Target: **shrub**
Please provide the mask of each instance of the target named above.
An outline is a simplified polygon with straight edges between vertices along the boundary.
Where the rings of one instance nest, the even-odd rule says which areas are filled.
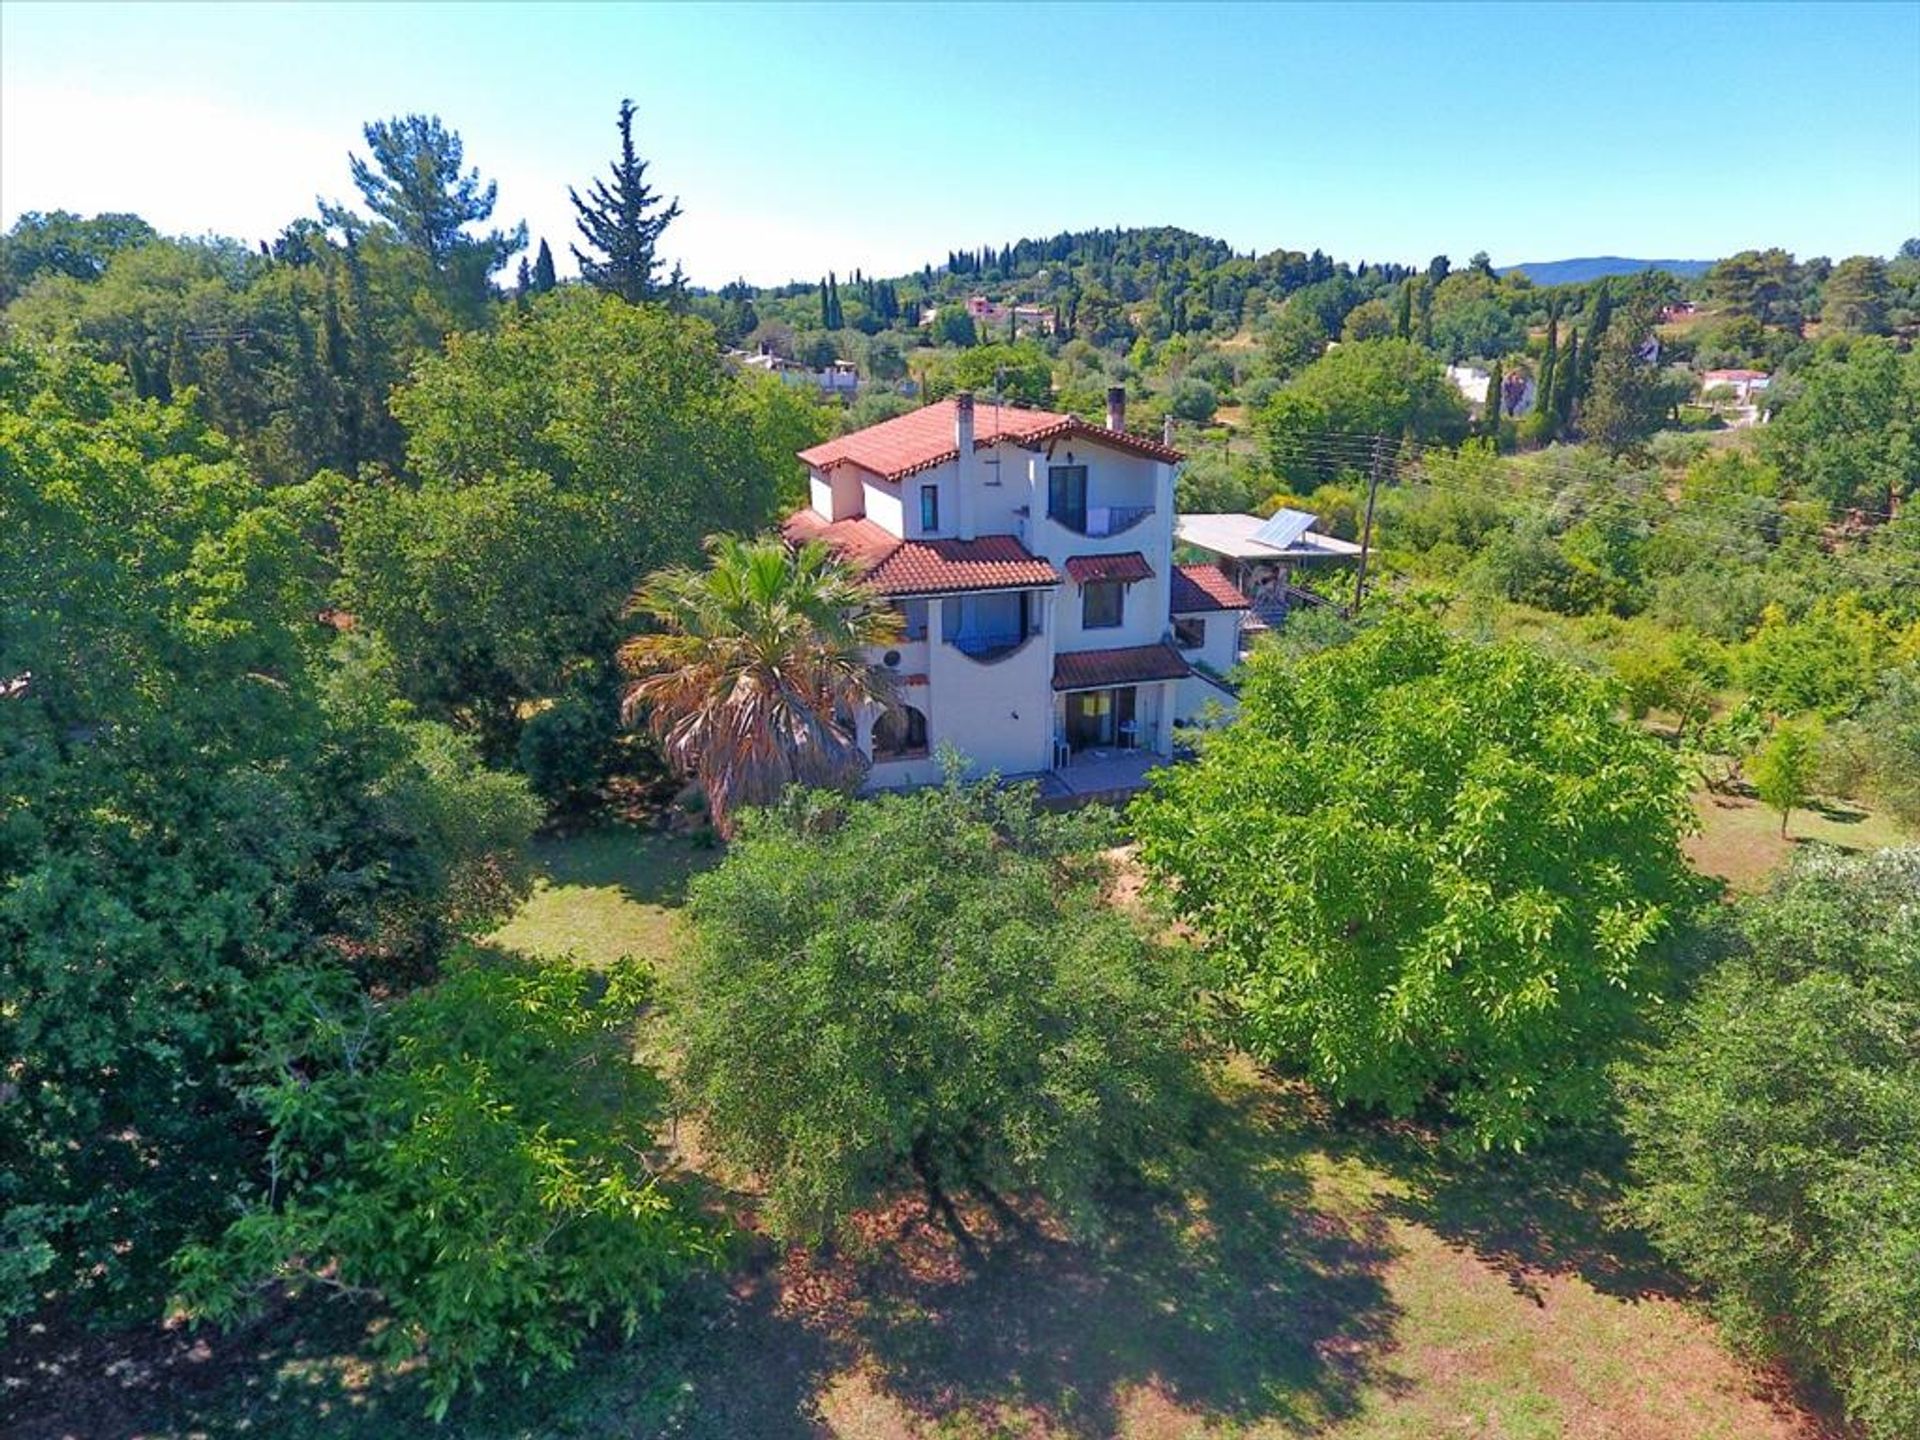
[[[253,1097],[271,1127],[274,1183],[215,1242],[187,1250],[176,1265],[181,1301],[192,1315],[218,1320],[241,1314],[271,1285],[318,1286],[376,1297],[394,1316],[380,1341],[396,1359],[423,1352],[429,1363],[436,1415],[460,1388],[504,1372],[525,1383],[541,1368],[566,1368],[588,1329],[611,1317],[628,1336],[663,1305],[670,1283],[714,1253],[713,1238],[651,1163],[666,1093],[658,1077],[631,1057],[633,1021],[649,990],[643,973],[622,968],[603,978],[572,963],[474,955],[435,985],[387,1007],[365,1008],[295,986],[261,1042],[272,1078]]]
[[[1433,621],[1394,616],[1348,643],[1293,664],[1263,652],[1248,664],[1237,721],[1212,737],[1198,763],[1161,772],[1131,812],[1145,864],[1222,963],[1240,1038],[1262,1060],[1295,1065],[1338,1098],[1407,1113],[1430,1099],[1444,1100],[1484,1145],[1519,1145],[1556,1120],[1593,1116],[1606,1099],[1602,1067],[1666,976],[1661,942],[1693,888],[1676,841],[1690,815],[1678,766],[1661,744],[1616,715],[1612,689],[1520,646],[1479,647],[1451,638]]]
[[[1666,1047],[1629,1072],[1627,1117],[1640,1184],[1633,1206],[1665,1253],[1716,1290],[1715,1304],[1732,1335],[1745,1346],[1786,1359],[1831,1381],[1866,1434],[1888,1440],[1920,1432],[1920,1034],[1920,848],[1859,857],[1817,851],[1802,857],[1771,895],[1746,902],[1739,913],[1740,947],[1709,976]]]
[[[961,1185],[1038,1190],[1078,1223],[1091,1224],[1102,1178],[1154,1156],[1175,1137],[1190,1076],[1184,1040],[1197,1020],[1188,956],[1153,944],[1100,898],[1107,870],[1093,849],[1103,836],[1097,820],[1037,814],[1028,793],[949,784],[945,787],[857,802],[800,791],[779,809],[747,814],[725,862],[693,883],[691,909],[697,941],[684,995],[685,1081],[717,1151],[765,1182],[768,1217],[779,1235],[812,1238],[831,1232],[839,1218],[911,1173],[936,1201]]]

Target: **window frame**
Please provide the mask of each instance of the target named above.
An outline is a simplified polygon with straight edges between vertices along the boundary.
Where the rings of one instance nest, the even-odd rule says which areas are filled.
[[[1176,647],[1183,650],[1196,650],[1204,648],[1206,640],[1206,619],[1202,617],[1175,617],[1172,622],[1173,635]],[[1183,638],[1183,629],[1195,637],[1190,640]]]
[[[1082,586],[1082,607],[1081,626],[1082,630],[1116,629],[1124,626],[1127,583],[1122,581],[1092,581]],[[1093,615],[1093,603],[1096,592],[1111,591],[1113,596],[1112,620],[1094,620]]]
[[[939,487],[937,483],[927,483],[920,486],[920,528],[923,533],[937,533],[939,529]]]

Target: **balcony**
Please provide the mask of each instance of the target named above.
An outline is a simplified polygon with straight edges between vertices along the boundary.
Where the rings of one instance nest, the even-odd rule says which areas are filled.
[[[1154,506],[1071,507],[1049,507],[1048,519],[1077,534],[1094,538],[1117,536],[1136,527],[1155,513]]]
[[[947,644],[978,663],[994,663],[1009,656],[1021,648],[1032,638],[1034,632],[1017,630],[989,633],[967,633],[944,640]]]

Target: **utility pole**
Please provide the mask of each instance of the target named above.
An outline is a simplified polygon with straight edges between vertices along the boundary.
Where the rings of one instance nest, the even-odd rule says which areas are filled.
[[[1357,617],[1362,605],[1377,493],[1385,464],[1385,438],[1376,436],[1374,440],[1360,554],[1357,565],[1354,596],[1352,611]]]

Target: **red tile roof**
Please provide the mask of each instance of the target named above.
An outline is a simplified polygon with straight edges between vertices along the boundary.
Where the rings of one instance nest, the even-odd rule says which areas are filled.
[[[1133,552],[1070,557],[1065,563],[1066,574],[1076,583],[1082,585],[1104,582],[1121,582],[1130,583],[1151,579],[1153,572],[1143,553]]]
[[[967,541],[948,539],[908,541],[892,535],[877,524],[864,518],[828,523],[809,508],[791,515],[781,529],[791,544],[817,539],[829,544],[860,571],[869,584],[884,595],[898,597],[1060,585],[1062,577],[1047,560],[1031,555],[1013,535],[990,535]]]
[[[947,399],[797,453],[807,465],[824,470],[849,462],[885,479],[896,481],[957,458],[954,401]],[[1177,464],[1182,454],[1154,440],[1090,424],[1076,416],[1000,405],[986,399],[975,404],[974,441],[977,450],[1002,439],[1033,446],[1058,437],[1081,438],[1149,458]]]
[[[1192,673],[1191,667],[1169,644],[1163,642],[1152,645],[1058,654],[1055,659],[1052,686],[1056,691],[1098,688],[1184,678]]]
[[[1226,575],[1213,565],[1195,564],[1175,566],[1171,578],[1169,614],[1181,614],[1250,608],[1250,601],[1236,589]]]

